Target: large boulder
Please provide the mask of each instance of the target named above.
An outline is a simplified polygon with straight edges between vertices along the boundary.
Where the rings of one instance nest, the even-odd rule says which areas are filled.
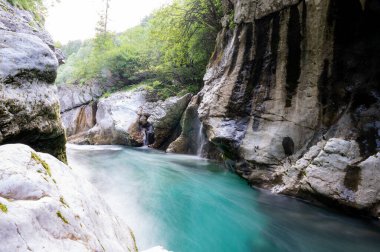
[[[359,145],[354,141],[348,141],[341,139],[332,138],[327,141],[322,141],[313,147],[300,159],[293,165],[286,168],[282,167],[276,172],[282,175],[282,184],[275,187],[273,191],[287,194],[300,195],[314,195],[355,209],[360,211],[369,213],[380,218],[380,152],[365,159],[361,158]]]
[[[147,92],[143,90],[133,92],[119,92],[114,94],[107,98],[99,99],[96,117],[96,126],[89,131],[88,138],[90,144],[117,144],[135,146],[143,145],[143,136],[139,129],[139,112],[144,104],[147,102],[146,98]]]
[[[181,97],[170,97],[164,101],[150,102],[146,103],[142,108],[140,119],[142,115],[145,119],[146,117],[148,125],[153,127],[152,132],[154,138],[151,146],[154,148],[160,149],[167,146],[172,139],[170,138],[173,134],[180,122],[181,118],[189,103],[192,96],[190,93]]]
[[[94,187],[78,175],[68,166],[48,154],[36,152],[28,146],[18,144],[0,146],[0,200],[0,239],[3,251],[133,251],[137,252],[132,231],[115,216]]]
[[[40,151],[47,152],[64,161],[66,157],[65,150],[65,133],[60,121],[59,102],[56,93],[56,88],[53,84],[56,77],[58,62],[54,47],[49,36],[32,18],[31,14],[13,7],[5,1],[0,0],[0,124],[0,144],[13,143],[25,143]]]

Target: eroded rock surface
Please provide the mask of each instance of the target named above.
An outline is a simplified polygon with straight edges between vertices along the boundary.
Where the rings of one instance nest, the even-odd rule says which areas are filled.
[[[191,98],[190,94],[180,97],[171,97],[164,101],[158,100],[154,95],[143,89],[133,90],[135,91],[119,92],[113,94],[106,98],[101,98],[97,102],[82,106],[63,113],[63,120],[70,142],[74,143],[101,144],[116,144],[134,146],[150,145],[151,147],[159,149],[166,148],[171,141],[182,116]]]
[[[62,160],[66,160],[65,147],[65,133],[60,121],[59,102],[56,93],[56,88],[53,84],[56,77],[57,68],[59,63],[57,57],[61,57],[56,52],[50,37],[34,19],[30,13],[13,7],[6,1],[0,0],[0,144],[13,143],[22,143],[27,144],[39,151],[48,152]]]
[[[58,86],[58,92],[61,108],[61,113],[68,112],[71,110],[74,110],[90,103],[96,102],[99,97],[104,93],[105,89],[100,84],[94,83],[90,84],[81,86],[73,85],[62,85]]]
[[[360,149],[358,144],[354,140],[348,141],[341,139],[332,138],[327,141],[321,141],[317,145],[312,147],[306,154],[293,165],[280,167],[276,172],[282,175],[283,184],[275,187],[272,191],[290,194],[301,195],[306,193],[321,196],[329,200],[335,201],[342,205],[349,206],[359,210],[368,212],[375,216],[379,216],[380,204],[380,152],[363,160],[360,156]]]
[[[1,206],[0,215],[0,238],[3,251],[136,251],[130,229],[115,216],[96,190],[92,185],[77,175],[74,170],[48,154],[38,153],[24,145],[17,144],[0,146],[0,202]]]
[[[320,142],[332,139],[340,139],[355,146],[355,160],[347,159],[344,164],[351,165],[356,162],[373,167],[363,160],[378,161],[375,157],[380,150],[380,78],[378,71],[380,64],[380,2],[373,0],[360,1],[328,0],[315,1],[301,0],[275,0],[267,1],[245,0],[229,1],[225,0],[223,4],[226,16],[222,19],[223,29],[218,35],[217,44],[204,78],[205,84],[195,105],[191,104],[190,111],[197,106],[197,116],[205,130],[205,136],[211,144],[205,156],[214,157],[217,151],[226,159],[235,161],[236,171],[255,185],[267,188],[274,188],[285,183],[286,173],[293,173],[300,176],[295,164],[303,156],[319,148]],[[359,196],[351,197],[352,201],[347,200],[347,195],[333,186],[340,186],[342,177],[359,172],[357,168],[347,169],[342,166],[329,166],[334,159],[338,162],[343,162],[339,154],[327,151],[325,160],[331,159],[328,163],[320,161],[320,169],[310,167],[304,171],[311,174],[308,183],[315,185],[312,190],[306,190],[306,195],[317,198],[322,194],[327,198],[347,206],[362,209]],[[186,153],[190,142],[195,141],[185,126],[182,135],[170,146],[169,151]],[[321,175],[322,171],[331,175],[331,186],[326,186],[324,178],[313,180],[314,173]],[[363,181],[362,186],[372,192],[370,181]],[[378,201],[374,200],[371,207],[367,207],[373,215],[378,216],[373,210]],[[190,117],[185,113],[184,120]],[[292,194],[293,190],[285,192]],[[302,197],[307,196],[295,193]]]

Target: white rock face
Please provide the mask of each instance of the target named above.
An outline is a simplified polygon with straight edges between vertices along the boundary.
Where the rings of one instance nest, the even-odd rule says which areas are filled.
[[[283,185],[272,188],[274,192],[279,192],[291,194],[297,194],[301,192],[308,192],[312,195],[314,194],[321,195],[340,203],[360,210],[370,211],[373,216],[380,217],[380,152],[364,160],[361,158],[358,144],[354,141],[348,141],[341,139],[331,138],[327,142],[323,141],[314,146],[300,159],[293,166],[281,167],[277,170],[277,174],[283,174]]]
[[[146,102],[146,94],[145,90],[140,92],[121,92],[114,94],[107,98],[99,99],[96,120],[97,124],[89,132],[90,143],[99,144],[125,144],[134,145],[131,143],[134,125],[139,120],[139,112],[141,108]]]
[[[0,62],[0,79],[5,79],[14,77],[20,75],[24,77],[34,78],[39,77],[39,79],[44,80],[50,83],[54,82],[56,75],[56,71],[58,67],[58,61],[51,49],[39,38],[37,36],[0,30],[1,45],[0,48],[0,58],[2,59]]]
[[[100,84],[95,83],[87,85],[81,86],[72,85],[66,86],[62,85],[58,86],[58,94],[60,102],[61,108],[61,112],[66,112],[90,103],[95,101],[104,93],[104,88]]]
[[[62,53],[58,48],[54,48],[54,42],[50,35],[44,28],[42,23],[37,21],[33,14],[27,11],[17,8],[13,6],[6,0],[0,0],[0,30],[4,30],[21,34],[28,34],[36,36],[42,40],[46,45],[53,50],[56,56],[60,63],[64,63],[64,57]]]
[[[76,175],[72,169],[48,154],[36,153],[28,146],[16,144],[0,146],[0,201],[1,205],[0,216],[0,235],[1,251],[136,251],[131,233],[128,227],[115,216],[91,184]]]
[[[56,88],[53,84],[55,79],[58,65],[58,56],[48,33],[38,24],[33,19],[31,13],[17,9],[4,0],[0,0],[0,123],[1,127],[0,134],[0,144],[11,143],[25,143],[40,151],[48,152],[61,160],[66,160],[65,147],[65,135],[60,119],[58,98],[56,94]]]

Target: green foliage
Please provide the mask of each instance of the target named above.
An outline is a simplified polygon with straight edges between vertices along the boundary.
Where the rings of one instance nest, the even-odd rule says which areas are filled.
[[[58,41],[55,46],[61,49],[65,56],[66,57],[68,57],[72,55],[73,54],[77,53],[80,49],[82,45],[83,44],[81,40],[74,40],[76,41],[71,41],[66,44],[67,45],[62,46]]]
[[[57,84],[82,84],[94,79],[102,81],[108,81],[117,84],[129,85],[145,81],[144,85],[156,91],[162,97],[166,97],[180,94],[190,91],[197,92],[203,83],[203,76],[209,59],[214,48],[217,32],[221,29],[220,22],[222,15],[222,9],[221,0],[176,0],[171,4],[163,7],[145,19],[139,26],[132,28],[121,34],[115,34],[108,32],[104,29],[98,29],[98,33],[95,39],[87,41],[81,44],[77,42],[72,42],[62,47],[63,52],[68,56],[66,64],[59,69]]]

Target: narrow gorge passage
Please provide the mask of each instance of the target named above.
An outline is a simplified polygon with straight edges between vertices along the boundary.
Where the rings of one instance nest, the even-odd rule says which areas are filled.
[[[86,146],[68,145],[68,162],[98,188],[105,200],[118,215],[134,230],[140,250],[159,244],[171,251],[192,252],[196,251],[209,252],[216,251],[220,252],[281,251],[311,251],[357,251],[376,252],[380,245],[380,232],[378,223],[342,215],[286,197],[273,195],[263,191],[251,189],[244,180],[213,162],[193,156],[168,154],[145,148],[128,148],[116,146]]]
[[[0,0],[0,252],[26,251],[45,252],[380,252],[380,0],[44,0]]]

